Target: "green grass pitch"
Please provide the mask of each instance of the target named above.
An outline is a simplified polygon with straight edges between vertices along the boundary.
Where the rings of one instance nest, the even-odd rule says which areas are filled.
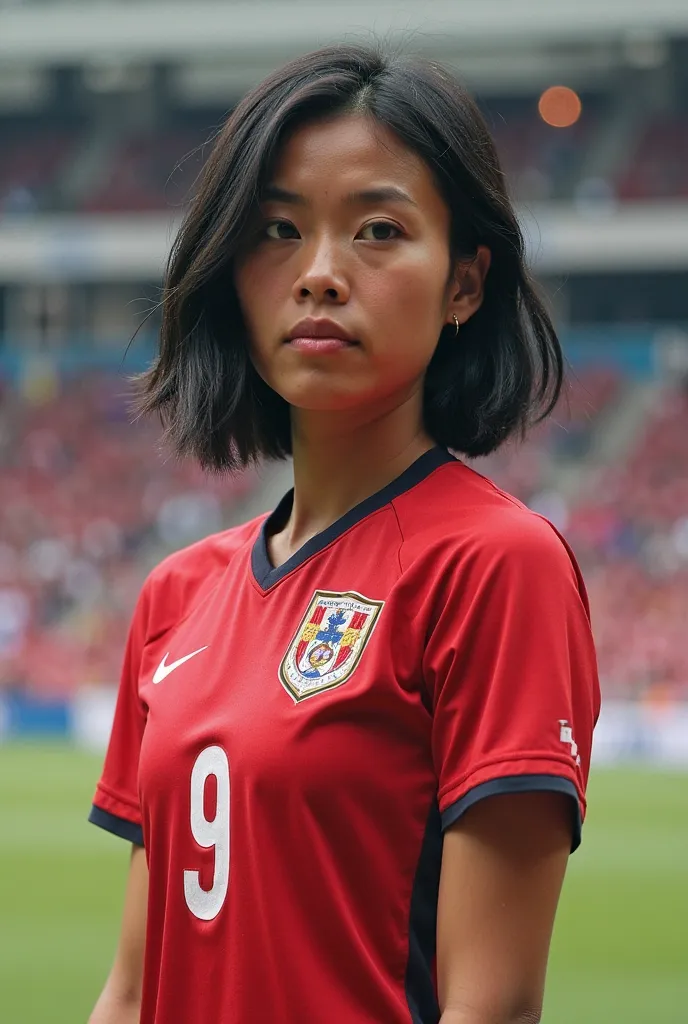
[[[547,1024],[681,1024],[688,1022],[688,775],[626,769],[607,769],[594,772],[590,788],[590,810],[582,848],[572,858],[561,902],[552,951],[543,1021]],[[117,931],[128,853],[127,845],[85,821],[100,760],[64,746],[0,745],[0,1018],[3,1024],[76,1024],[85,1022],[108,969]]]

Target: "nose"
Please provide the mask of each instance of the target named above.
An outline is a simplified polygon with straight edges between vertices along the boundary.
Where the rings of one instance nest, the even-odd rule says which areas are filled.
[[[302,251],[302,260],[297,277],[294,283],[294,298],[298,301],[311,297],[318,302],[327,301],[344,302],[348,300],[350,289],[348,278],[344,271],[342,255],[333,239],[328,236],[304,245]]]

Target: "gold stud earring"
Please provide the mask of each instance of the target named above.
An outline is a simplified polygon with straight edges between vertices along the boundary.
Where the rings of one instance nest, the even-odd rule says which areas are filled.
[[[453,320],[455,324],[456,330],[455,336],[458,336],[460,327],[460,323],[455,313],[453,316]]]

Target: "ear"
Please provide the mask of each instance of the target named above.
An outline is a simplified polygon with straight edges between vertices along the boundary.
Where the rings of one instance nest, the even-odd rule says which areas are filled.
[[[491,264],[491,253],[487,246],[482,245],[477,248],[476,255],[469,260],[462,260],[457,263],[455,273],[450,286],[447,308],[446,319],[449,324],[453,323],[453,317],[456,316],[460,324],[464,324],[480,307],[483,301],[485,280]]]

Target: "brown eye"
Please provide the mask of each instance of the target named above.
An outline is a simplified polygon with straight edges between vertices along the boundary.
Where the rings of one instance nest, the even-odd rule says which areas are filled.
[[[268,237],[277,240],[291,240],[299,235],[294,225],[287,221],[281,220],[277,220],[269,223],[265,226],[265,232]],[[282,229],[294,232],[294,235],[282,234]]]
[[[373,237],[363,240],[381,242],[394,240],[395,237],[399,237],[402,233],[400,229],[391,223],[383,221],[375,221],[367,225],[363,228],[361,233],[368,231],[373,233]]]

